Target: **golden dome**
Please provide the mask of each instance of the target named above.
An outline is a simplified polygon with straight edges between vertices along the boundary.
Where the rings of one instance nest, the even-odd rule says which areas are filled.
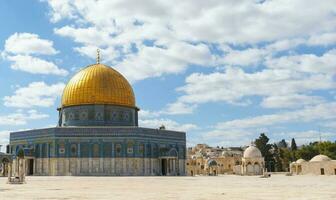
[[[100,104],[118,105],[122,106],[135,107],[135,99],[133,91],[131,86],[128,82],[120,73],[108,66],[97,63],[89,66],[83,69],[73,76],[68,83],[65,88],[63,92],[62,101],[62,107],[72,106],[77,105]]]

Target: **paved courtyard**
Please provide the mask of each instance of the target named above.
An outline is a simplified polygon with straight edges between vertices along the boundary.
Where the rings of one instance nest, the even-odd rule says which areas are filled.
[[[211,199],[288,199],[336,199],[336,176],[294,176],[274,175],[270,178],[265,178],[242,176],[226,175],[228,176],[206,177],[27,177],[27,184],[23,185],[10,185],[6,184],[6,178],[0,178],[0,199],[58,199],[153,199],[157,200],[168,199],[202,199],[206,200]]]

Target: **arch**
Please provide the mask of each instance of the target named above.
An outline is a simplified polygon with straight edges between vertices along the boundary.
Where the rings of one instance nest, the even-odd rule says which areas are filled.
[[[302,167],[303,166],[299,165],[297,167],[297,172],[298,174],[302,172]]]
[[[71,155],[72,157],[76,157],[78,152],[77,151],[77,144],[71,144],[70,149]]]
[[[10,162],[9,158],[5,158],[7,157],[3,158],[2,157],[1,163],[9,163]]]
[[[217,162],[214,160],[212,159],[208,161],[208,166],[211,167],[217,166]]]
[[[254,165],[254,174],[260,174],[260,169],[261,169],[259,164],[257,164],[257,161]]]
[[[168,155],[169,156],[174,157],[178,157],[178,153],[176,149],[174,148],[173,148],[169,150]]]
[[[252,164],[250,163],[251,164],[247,164],[246,168],[246,172],[249,174],[252,174],[254,172],[254,168]]]

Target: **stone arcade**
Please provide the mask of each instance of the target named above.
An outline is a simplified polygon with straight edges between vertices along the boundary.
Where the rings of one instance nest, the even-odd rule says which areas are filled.
[[[10,153],[15,154],[23,150],[26,171],[26,175],[59,175],[63,176],[74,175],[173,175],[185,175],[186,136],[184,132],[144,128],[138,127],[138,109],[135,104],[135,97],[131,86],[122,75],[110,67],[99,63],[99,58],[97,63],[84,68],[71,78],[63,92],[59,114],[59,121],[57,127],[16,132],[10,133]],[[14,174],[18,167],[13,167]],[[17,166],[16,159],[12,165]]]

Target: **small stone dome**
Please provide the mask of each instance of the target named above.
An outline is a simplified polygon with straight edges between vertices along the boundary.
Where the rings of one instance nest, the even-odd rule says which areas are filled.
[[[255,158],[262,157],[262,155],[260,151],[257,147],[253,146],[249,146],[244,152],[243,157],[246,158]]]
[[[320,154],[321,155],[317,155],[310,160],[310,162],[319,162],[326,161],[330,161],[331,159],[327,156]]]
[[[222,156],[230,156],[230,153],[227,151],[223,151],[222,154]]]
[[[307,161],[303,159],[299,159],[295,162],[298,164],[301,164],[302,163]]]

